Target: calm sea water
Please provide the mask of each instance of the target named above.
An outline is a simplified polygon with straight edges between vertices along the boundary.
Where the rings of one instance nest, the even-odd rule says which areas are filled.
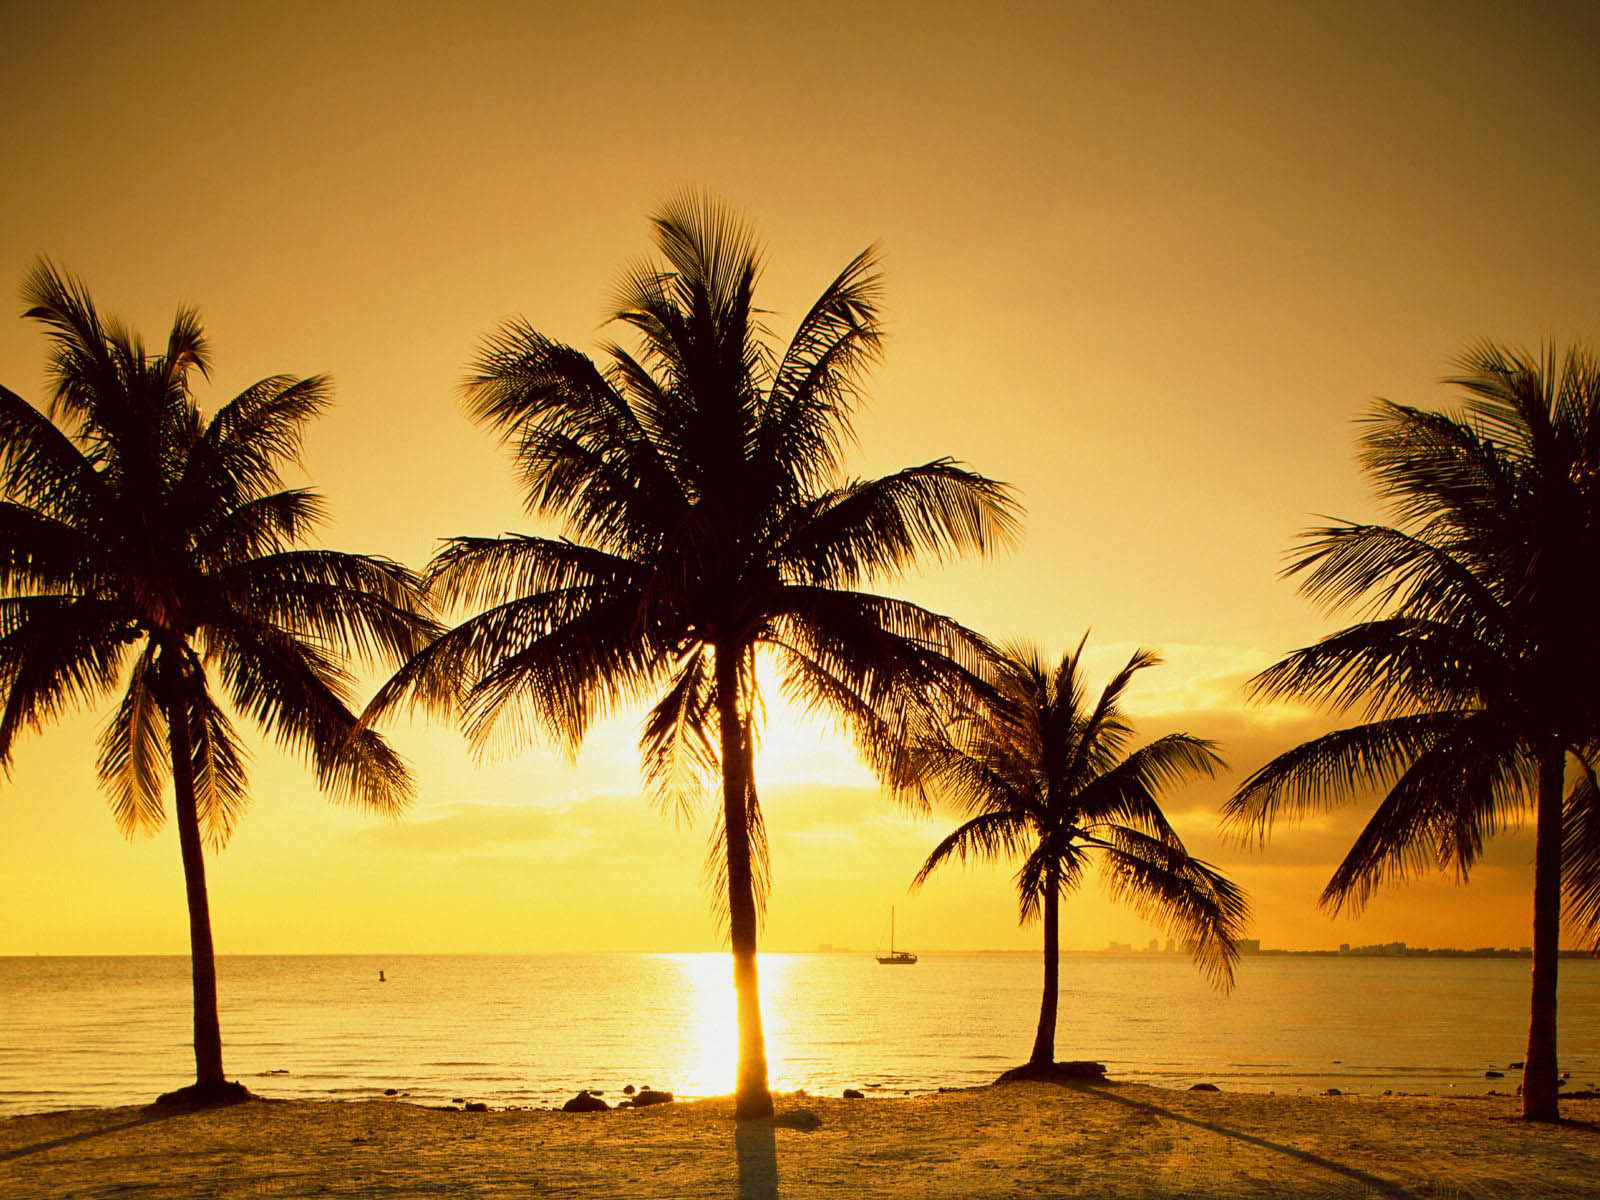
[[[393,1088],[413,1101],[482,1100],[494,1106],[551,1104],[586,1086],[618,1098],[623,1085],[656,1086],[693,1098],[732,1090],[734,1003],[726,955],[591,955],[510,957],[226,957],[218,964],[227,1073],[266,1097],[364,1099]],[[1176,1087],[1206,1079],[1228,1090],[1476,1092],[1517,1083],[1483,1076],[1523,1057],[1529,980],[1528,961],[1262,957],[1244,960],[1232,995],[1212,993],[1182,957],[1071,955],[1064,958],[1058,1058],[1097,1058],[1118,1078]],[[881,967],[866,954],[763,955],[760,967],[773,1087],[834,1094],[848,1086],[888,1095],[983,1083],[1027,1057],[1037,1017],[1040,965],[1032,954],[928,954],[914,967]],[[141,1103],[192,1078],[188,964],[184,958],[0,958],[0,1115],[78,1106]],[[1600,1082],[1600,961],[1564,960],[1561,966],[1561,1055],[1575,1087]]]

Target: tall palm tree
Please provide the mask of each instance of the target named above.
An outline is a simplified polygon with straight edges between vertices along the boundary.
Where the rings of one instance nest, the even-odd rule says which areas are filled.
[[[1245,836],[1264,841],[1278,817],[1297,818],[1382,791],[1384,797],[1322,894],[1324,907],[1359,909],[1380,886],[1435,868],[1452,868],[1464,882],[1486,839],[1533,813],[1535,822],[1534,949],[1530,1027],[1523,1082],[1523,1116],[1537,1120],[1557,1119],[1556,988],[1563,882],[1563,840],[1569,857],[1566,887],[1580,929],[1600,931],[1600,624],[1594,619],[1593,570],[1600,557],[1600,365],[1583,349],[1538,357],[1483,342],[1461,358],[1455,383],[1467,393],[1462,411],[1442,413],[1382,402],[1366,417],[1363,462],[1397,520],[1393,526],[1343,522],[1309,532],[1286,574],[1303,576],[1302,591],[1332,609],[1363,607],[1371,616],[1289,655],[1253,680],[1254,695],[1267,700],[1291,697],[1362,713],[1364,721],[1284,752],[1247,779],[1227,805],[1227,819]]]
[[[1224,765],[1211,742],[1183,733],[1169,734],[1129,751],[1133,731],[1120,703],[1135,674],[1162,661],[1150,651],[1138,650],[1092,703],[1081,663],[1087,636],[1052,669],[1035,646],[1018,643],[1006,647],[995,701],[976,706],[918,744],[915,770],[926,786],[955,804],[967,819],[933,849],[912,883],[919,887],[947,861],[1022,859],[1016,878],[1023,923],[1042,917],[1044,945],[1043,997],[1030,1067],[1049,1068],[1054,1060],[1059,987],[1059,907],[1061,898],[1080,887],[1092,862],[1113,898],[1130,901],[1143,916],[1164,923],[1191,946],[1194,959],[1216,984],[1229,988],[1249,908],[1242,892],[1208,864],[1191,856],[1159,808],[1160,793],[1187,778],[1212,775]]]
[[[894,777],[911,703],[976,677],[987,645],[954,622],[898,599],[859,589],[924,557],[992,548],[1012,535],[1017,513],[1005,487],[944,459],[869,480],[845,479],[840,468],[863,371],[880,349],[879,282],[871,250],[856,255],[812,306],[785,347],[775,348],[754,304],[760,253],[746,225],[714,202],[686,194],[667,203],[651,221],[662,261],[637,264],[624,275],[611,316],[636,338],[637,352],[606,342],[604,367],[518,319],[488,341],[464,389],[472,413],[511,445],[531,512],[560,518],[566,537],[451,538],[429,569],[441,600],[480,611],[443,637],[379,692],[374,713],[407,696],[446,705],[459,697],[467,730],[480,745],[497,727],[519,740],[539,726],[576,750],[595,714],[628,699],[653,699],[640,739],[647,785],[657,799],[686,809],[720,777],[720,814],[712,851],[720,907],[725,901],[739,1011],[738,1117],[771,1113],[757,985],[757,924],[764,880],[765,842],[752,771],[761,706],[756,684],[757,652],[772,656],[790,699],[841,718],[872,765]]]
[[[45,412],[0,387],[0,767],[7,767],[19,732],[43,726],[70,702],[95,702],[121,687],[121,700],[101,736],[98,770],[124,834],[157,830],[165,821],[164,791],[170,774],[188,902],[194,998],[195,1085],[173,1095],[190,1101],[244,1095],[224,1078],[202,842],[223,846],[247,803],[245,752],[209,677],[214,674],[231,705],[310,758],[324,789],[380,813],[395,813],[409,797],[409,779],[402,761],[350,711],[352,681],[342,660],[351,651],[390,665],[419,650],[435,630],[420,608],[420,581],[393,561],[325,550],[296,549],[324,509],[314,491],[283,487],[278,466],[297,457],[303,427],[329,400],[326,379],[274,376],[260,381],[204,419],[190,391],[193,374],[206,375],[210,356],[197,313],[180,309],[162,352],[153,354],[121,323],[101,318],[83,284],[45,261],[29,275],[23,290],[27,313],[49,333],[52,394]]]

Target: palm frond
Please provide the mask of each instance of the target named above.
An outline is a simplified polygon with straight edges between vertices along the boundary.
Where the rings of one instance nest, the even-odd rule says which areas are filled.
[[[989,553],[1013,543],[1018,533],[1020,508],[1009,488],[944,459],[836,489],[795,510],[795,522],[783,530],[771,554],[795,582],[847,588],[902,569],[926,556],[937,560],[968,552]]]
[[[1077,666],[1088,637],[1087,631],[1072,659],[1071,672],[1058,671],[1053,691],[1058,695],[1051,707],[1065,721],[1065,729],[1047,739],[1054,752],[1049,758],[1051,774],[1068,787],[1081,788],[1095,774],[1111,770],[1120,759],[1132,730],[1119,707],[1122,696],[1137,672],[1162,664],[1161,656],[1148,649],[1136,649],[1126,664],[1109,680],[1093,710],[1085,716],[1076,702]],[[1064,676],[1072,680],[1071,690],[1065,695],[1060,681]]]
[[[296,488],[272,492],[243,502],[218,515],[214,521],[194,530],[195,559],[209,573],[251,560],[282,552],[302,542],[314,527],[325,518],[326,508],[320,495],[310,489]]]
[[[1163,736],[1128,754],[1120,763],[1091,780],[1078,792],[1073,805],[1083,820],[1124,824],[1166,841],[1175,837],[1157,799],[1164,790],[1197,777],[1212,778],[1227,767],[1214,742],[1181,732]]]
[[[1566,794],[1562,812],[1562,883],[1563,915],[1569,928],[1591,944],[1600,955],[1600,776],[1594,768],[1600,747],[1593,743],[1572,756],[1578,760],[1578,777]]]
[[[1600,952],[1600,782],[1592,759],[1578,754],[1577,777],[1565,800],[1563,826],[1565,832],[1562,849],[1564,914],[1568,926]]]
[[[208,339],[205,334],[198,310],[192,306],[182,306],[176,311],[169,333],[166,348],[160,359],[160,367],[168,388],[177,396],[187,392],[187,375],[190,370],[196,370],[203,376],[209,376],[211,359]]]
[[[1026,815],[1009,809],[981,812],[965,821],[937,843],[915,875],[911,885],[913,889],[921,887],[934,870],[952,858],[959,862],[995,862],[1027,854],[1032,836],[1032,825]]]
[[[192,777],[201,832],[212,849],[220,850],[226,846],[249,801],[246,766],[247,754],[227,716],[211,697],[203,676],[199,674],[190,688],[186,689],[187,721],[192,761]],[[373,806],[381,810],[387,806],[381,802]]]
[[[908,603],[874,595],[833,589],[789,587],[774,592],[768,603],[772,631],[767,640],[779,653],[785,696],[812,711],[833,712],[853,738],[864,759],[889,786],[903,791],[916,783],[909,759],[918,729],[932,727],[946,714],[986,694],[993,651],[988,643],[955,622]]]
[[[122,670],[131,616],[123,605],[102,600],[39,595],[6,598],[0,622],[0,684],[0,769],[8,768],[15,739],[23,729],[37,729],[61,714],[69,703],[92,703],[114,687]]]
[[[1250,775],[1224,805],[1223,822],[1243,841],[1254,840],[1264,844],[1273,825],[1284,817],[1294,820],[1352,802],[1370,791],[1390,787],[1418,757],[1440,743],[1472,715],[1471,710],[1452,710],[1393,717],[1332,732],[1285,751]]]
[[[1301,554],[1284,569],[1285,576],[1304,574],[1300,591],[1314,602],[1331,611],[1360,603],[1371,615],[1393,610],[1405,616],[1459,628],[1470,628],[1489,638],[1503,638],[1507,632],[1502,602],[1468,565],[1450,551],[1416,535],[1387,526],[1345,524],[1308,531]]]
[[[696,648],[679,664],[669,688],[646,716],[640,744],[646,791],[661,809],[673,812],[680,819],[692,819],[718,775],[720,757],[713,733],[716,721],[714,679],[706,649]]]
[[[668,198],[650,218],[657,247],[666,259],[674,279],[682,282],[681,299],[688,300],[687,309],[697,300],[709,306],[709,315],[725,323],[742,321],[751,309],[751,291],[761,268],[761,249],[755,231],[737,212],[711,196],[693,189],[685,189]]]
[[[1575,482],[1585,477],[1593,479],[1595,470],[1600,467],[1600,359],[1584,346],[1570,346],[1563,359],[1559,382],[1555,388],[1554,423],[1577,470],[1570,473]]]
[[[165,822],[163,791],[170,772],[166,738],[167,722],[154,686],[155,643],[148,643],[135,660],[126,689],[117,710],[101,732],[97,772],[107,790],[114,819],[125,837],[158,831]]]
[[[1477,426],[1500,450],[1525,459],[1539,459],[1549,453],[1556,435],[1553,419],[1557,409],[1557,394],[1566,374],[1557,364],[1554,347],[1546,347],[1538,358],[1525,350],[1503,347],[1485,339],[1470,346],[1454,363],[1458,373],[1444,381],[1468,393],[1467,413]]]
[[[114,323],[103,322],[83,282],[46,258],[39,258],[23,282],[24,317],[42,323],[51,342],[50,371],[53,386],[49,416],[54,421],[58,416],[78,423],[81,428],[94,413],[95,423],[110,428],[122,424],[117,415],[104,409],[123,395],[125,376],[113,347],[119,331]]]
[[[544,594],[500,608],[457,629],[468,642],[458,661],[467,661],[464,695],[466,733],[476,748],[483,749],[497,732],[519,745],[535,730],[542,730],[573,748],[580,744],[592,720],[622,701],[640,697],[665,669],[662,648],[640,623],[636,598],[594,587]]]
[[[421,650],[441,629],[426,612],[421,580],[406,567],[387,559],[327,550],[287,550],[222,568],[210,578],[223,602],[258,620],[317,639],[322,644],[355,655],[372,664],[392,665],[402,663]]]
[[[19,503],[0,500],[0,593],[21,594],[44,592],[59,594],[90,592],[110,574],[110,566],[98,540],[78,528]]]
[[[1455,721],[1413,760],[1380,803],[1325,888],[1320,903],[1336,913],[1347,909],[1358,912],[1379,888],[1431,870],[1452,868],[1464,882],[1487,837],[1518,822],[1528,807],[1537,776],[1536,762],[1514,728],[1495,712],[1479,712]]]
[[[96,458],[82,450],[46,415],[9,390],[0,385],[0,495],[35,510],[42,516],[72,524],[80,523],[105,500],[104,488],[95,473]]]
[[[1295,698],[1341,710],[1358,709],[1372,719],[1421,708],[1452,710],[1472,705],[1483,695],[1504,694],[1514,681],[1510,663],[1491,646],[1452,626],[1404,616],[1363,622],[1331,634],[1312,645],[1293,652],[1249,681],[1246,688],[1253,699],[1266,702]]]
[[[332,383],[326,376],[299,377],[276,374],[255,383],[219,409],[184,456],[176,491],[179,502],[188,510],[195,525],[203,531],[249,501],[282,489],[281,465],[299,462],[306,424],[325,410],[331,401]]]
[[[932,721],[921,737],[917,737],[909,755],[913,777],[959,813],[969,814],[1004,809],[1030,814],[1042,823],[1046,816],[1036,762],[1011,737],[993,736],[994,730],[981,716],[961,715],[950,721],[946,713],[946,722]]]
[[[798,326],[778,364],[759,419],[753,455],[757,462],[768,464],[774,477],[809,491],[820,490],[838,469],[840,451],[851,434],[851,414],[859,399],[859,375],[880,356],[882,334],[878,308],[882,291],[876,247],[871,247],[854,257],[816,300]]]
[[[653,510],[681,508],[683,491],[659,448],[626,399],[586,355],[536,332],[523,321],[505,325],[484,347],[463,389],[470,413],[513,445],[530,512],[563,515],[575,534],[598,537],[603,545],[626,545],[648,530]]]
[[[1514,469],[1495,443],[1472,425],[1450,414],[1379,400],[1364,419],[1362,463],[1402,521],[1427,528],[1443,520],[1459,530],[1478,529],[1485,520],[1493,524],[1514,510]]]
[[[315,646],[267,623],[242,621],[208,628],[210,657],[216,664],[236,709],[252,717],[284,747],[307,756],[315,768],[319,783],[337,801],[356,804],[384,816],[398,813],[408,805],[411,793],[410,775],[402,759],[350,710],[351,679],[342,666]]]
[[[479,608],[511,599],[584,589],[640,594],[649,582],[649,572],[638,562],[567,540],[506,533],[500,537],[449,537],[428,567],[428,586],[445,605]]]

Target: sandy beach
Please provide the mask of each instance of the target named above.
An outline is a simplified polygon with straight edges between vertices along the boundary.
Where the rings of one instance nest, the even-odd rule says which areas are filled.
[[[1526,1126],[1510,1098],[1300,1097],[1175,1092],[1134,1085],[1083,1087],[1022,1083],[915,1098],[864,1101],[781,1096],[777,1119],[735,1127],[727,1099],[583,1115],[544,1111],[460,1112],[393,1102],[258,1101],[224,1109],[179,1114],[133,1107],[19,1116],[0,1123],[0,1195],[7,1197],[260,1197],[560,1196],[797,1198],[801,1197],[1190,1196],[1591,1196],[1600,1177],[1600,1100],[1569,1101],[1560,1127]]]

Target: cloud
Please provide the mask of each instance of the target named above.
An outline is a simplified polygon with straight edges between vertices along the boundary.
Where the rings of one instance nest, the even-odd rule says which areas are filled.
[[[825,833],[842,830],[861,831],[873,826],[889,826],[897,829],[914,827],[922,822],[876,786],[795,785],[785,783],[762,790],[762,802],[769,830],[774,833]]]
[[[499,846],[540,842],[572,836],[574,823],[567,820],[568,811],[534,806],[519,807],[491,804],[458,803],[443,806],[424,817],[364,828],[354,835],[360,840],[399,850],[448,853]]]

